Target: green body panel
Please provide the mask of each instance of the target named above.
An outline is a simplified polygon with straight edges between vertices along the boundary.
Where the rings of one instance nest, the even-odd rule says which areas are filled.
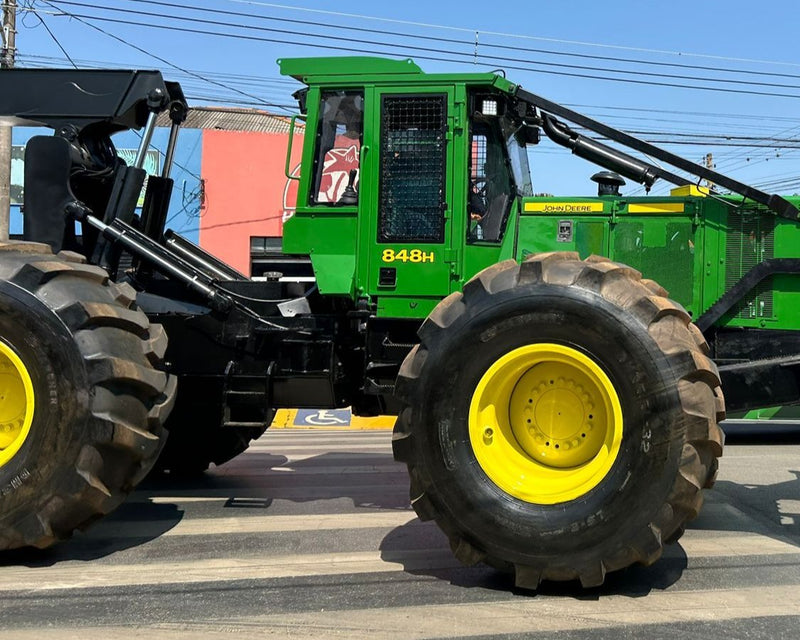
[[[316,58],[295,58],[278,60],[281,74],[292,77],[303,82],[310,81],[314,78],[337,76],[357,76],[361,78],[368,75],[422,74],[422,70],[411,59],[397,60],[365,56],[363,57]]]
[[[798,257],[800,245],[800,227],[796,222],[779,218],[763,209],[733,198],[687,197],[605,197],[596,199],[574,198],[526,199],[523,206],[543,208],[548,204],[550,211],[523,212],[519,229],[519,260],[529,253],[561,250],[576,251],[584,258],[591,254],[600,254],[633,267],[661,285],[695,317],[700,316],[749,270],[764,259]],[[722,326],[785,329],[800,329],[800,315],[796,311],[800,302],[800,278],[792,275],[777,275],[766,280],[717,323]],[[570,212],[578,203],[602,203],[602,211],[576,216]],[[558,240],[559,223],[572,222],[573,232],[571,241]]]
[[[474,228],[469,215],[471,132],[470,95],[513,95],[517,86],[496,74],[425,74],[411,61],[345,58],[281,60],[281,71],[307,83],[307,124],[296,214],[284,225],[284,252],[311,255],[320,293],[369,300],[382,317],[425,318],[440,299],[462,288],[466,281],[483,269],[509,257],[520,261],[530,254],[554,251],[575,251],[583,258],[595,253],[629,265],[660,284],[697,319],[752,267],[766,258],[797,257],[800,252],[800,225],[740,198],[696,195],[633,197],[620,196],[528,197],[511,195],[504,230],[496,242],[468,239]],[[382,106],[387,96],[440,96],[446,103],[445,165],[442,190],[443,236],[435,242],[381,242],[378,219],[380,203]],[[314,204],[311,197],[320,101],[326,91],[363,91],[363,134],[360,140],[358,205],[344,207]],[[800,330],[800,276],[782,275],[767,279],[716,324],[727,326]],[[395,281],[381,283],[382,269],[394,270]]]
[[[761,421],[788,422],[793,425],[800,420],[800,406],[786,406],[784,407],[771,407],[760,409],[755,409],[745,412],[727,415],[729,419],[756,420]]]

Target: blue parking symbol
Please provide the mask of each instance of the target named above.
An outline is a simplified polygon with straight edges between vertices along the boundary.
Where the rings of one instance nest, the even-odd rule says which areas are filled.
[[[297,411],[295,424],[299,424],[311,426],[349,426],[352,418],[351,409],[320,410],[313,410],[301,409]]]

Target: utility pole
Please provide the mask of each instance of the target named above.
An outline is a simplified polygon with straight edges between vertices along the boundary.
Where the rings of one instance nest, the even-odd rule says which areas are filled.
[[[713,158],[713,154],[709,152],[705,155],[704,160],[704,164],[706,168],[714,170],[715,166]],[[711,180],[706,180],[706,187],[710,188],[714,188],[714,184]]]
[[[9,233],[10,201],[11,160],[12,136],[12,127],[0,125],[0,241],[8,239]],[[15,62],[16,52],[16,0],[0,0],[2,4],[2,49],[0,49],[0,70],[12,68]]]

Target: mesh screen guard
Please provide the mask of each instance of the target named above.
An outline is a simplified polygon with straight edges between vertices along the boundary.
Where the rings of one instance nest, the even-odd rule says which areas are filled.
[[[385,96],[382,105],[380,149],[380,181],[378,242],[444,242],[445,211],[446,95],[427,95],[423,96]]]

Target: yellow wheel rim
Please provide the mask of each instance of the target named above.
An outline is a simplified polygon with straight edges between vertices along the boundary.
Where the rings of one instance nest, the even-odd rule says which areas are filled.
[[[34,414],[34,393],[32,381],[27,369],[17,354],[4,342],[0,339],[0,467],[4,466],[19,451],[29,434]]]
[[[539,504],[554,504],[578,498],[599,484],[613,466],[619,452],[623,431],[622,411],[618,396],[608,376],[591,358],[572,348],[558,344],[540,343],[517,348],[494,362],[478,383],[471,401],[469,413],[469,432],[471,444],[478,462],[490,480],[507,493],[523,501]]]

